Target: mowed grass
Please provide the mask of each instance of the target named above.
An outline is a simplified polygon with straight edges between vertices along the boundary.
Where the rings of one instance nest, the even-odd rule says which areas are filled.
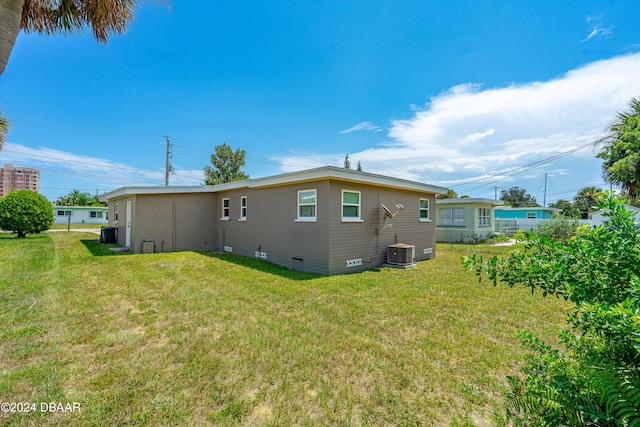
[[[53,224],[49,229],[56,230],[67,230],[69,227],[71,230],[78,229],[99,229],[104,226],[108,226],[108,223],[99,224],[87,223],[75,223],[71,224]]]
[[[438,245],[436,259],[420,263],[417,270],[376,269],[361,273],[330,277],[290,271],[264,261],[225,254],[187,252],[140,255],[113,255],[90,234],[57,232],[20,239],[0,233],[0,402],[37,402],[36,413],[0,414],[1,425],[217,425],[302,425],[379,426],[500,425],[506,375],[517,374],[523,351],[515,332],[524,327],[552,341],[558,327],[563,324],[564,302],[522,289],[496,288],[464,270],[459,257],[472,251],[499,253],[511,248]],[[80,403],[80,412],[40,412],[40,402]]]

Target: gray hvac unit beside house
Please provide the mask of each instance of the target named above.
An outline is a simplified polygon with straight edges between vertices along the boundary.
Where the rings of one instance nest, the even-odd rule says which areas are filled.
[[[414,263],[415,251],[415,246],[411,245],[403,244],[396,244],[388,246],[388,252],[387,263],[397,265],[408,265]]]

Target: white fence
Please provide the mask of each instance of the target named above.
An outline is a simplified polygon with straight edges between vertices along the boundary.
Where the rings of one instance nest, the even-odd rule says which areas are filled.
[[[528,231],[535,228],[542,223],[548,221],[548,219],[515,218],[513,219],[494,219],[495,229],[496,233],[512,234],[519,230]],[[591,225],[597,225],[591,220],[577,220],[582,225],[586,224]]]

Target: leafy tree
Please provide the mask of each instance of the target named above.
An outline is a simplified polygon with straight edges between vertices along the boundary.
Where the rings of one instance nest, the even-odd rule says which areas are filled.
[[[640,197],[638,186],[640,182],[640,98],[633,97],[630,101],[627,110],[619,114],[616,120],[610,125],[608,135],[602,139],[603,146],[597,156],[603,159],[603,174],[606,181],[620,187],[625,195],[634,203]]]
[[[526,377],[508,377],[512,389],[507,398],[507,416],[517,425],[554,426],[640,426],[640,230],[635,225],[631,212],[625,210],[621,202],[608,195],[598,207],[608,210],[609,220],[605,225],[591,228],[584,226],[578,228],[575,236],[564,243],[537,236],[530,237],[523,251],[517,250],[504,257],[494,257],[486,261],[475,254],[465,258],[465,264],[481,276],[485,275],[496,285],[499,281],[512,287],[518,285],[541,290],[543,296],[554,295],[568,300],[572,306],[566,317],[570,327],[559,334],[559,348],[554,348],[526,332],[519,333],[523,342],[532,351],[525,359],[523,371]]]
[[[67,34],[90,27],[95,38],[100,42],[107,43],[110,34],[120,34],[126,32],[129,22],[133,19],[135,10],[138,0],[110,0],[92,1],[88,0],[58,1],[24,0],[2,0],[0,4],[0,75],[4,71],[18,34],[22,30],[46,34],[62,33]],[[155,3],[169,3],[157,1]]]
[[[239,149],[233,150],[226,142],[215,147],[215,153],[211,155],[211,162],[214,167],[205,166],[204,170],[205,178],[205,185],[211,185],[247,179],[250,177],[240,170],[245,164],[246,151]]]
[[[11,192],[0,200],[0,229],[17,233],[19,238],[24,238],[28,234],[39,233],[48,229],[54,223],[54,217],[52,205],[45,197],[40,194],[30,190],[17,190]]]
[[[549,207],[560,209],[562,210],[562,215],[568,218],[582,218],[582,213],[579,207],[572,201],[562,200],[564,199],[559,199],[554,203],[550,203]]]
[[[501,200],[507,205],[514,207],[535,207],[540,206],[537,202],[534,196],[530,195],[526,190],[518,187],[513,187],[508,190],[502,190],[501,195]]]
[[[358,172],[362,172],[363,170],[362,171],[362,166],[360,161],[358,161],[357,166],[357,167],[356,171]]]
[[[347,153],[344,160],[344,168],[348,170],[351,170],[351,163],[349,159],[349,155]]]

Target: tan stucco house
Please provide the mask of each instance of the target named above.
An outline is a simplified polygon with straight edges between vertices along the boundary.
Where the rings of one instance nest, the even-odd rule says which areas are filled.
[[[267,177],[208,186],[178,187],[124,187],[102,195],[100,199],[108,202],[110,225],[118,228],[117,240],[120,245],[129,247],[131,252],[140,253],[153,240],[154,252],[194,250],[218,250],[265,259],[292,269],[327,274],[338,274],[371,268],[386,263],[388,246],[399,243],[415,246],[415,261],[435,257],[435,195],[446,193],[446,188],[407,180],[328,166]]]

